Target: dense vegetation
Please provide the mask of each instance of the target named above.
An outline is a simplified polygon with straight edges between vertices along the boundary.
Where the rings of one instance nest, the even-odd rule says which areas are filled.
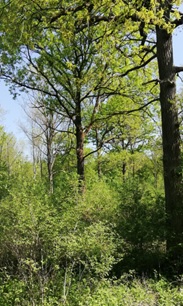
[[[165,217],[161,149],[158,150],[158,139],[154,151],[147,150],[143,152],[141,144],[135,148],[123,150],[118,148],[112,149],[100,156],[100,177],[98,173],[98,157],[91,155],[86,165],[86,184],[84,196],[78,190],[78,183],[75,168],[75,157],[71,154],[58,154],[54,166],[54,186],[52,194],[50,190],[46,160],[37,160],[36,164],[25,160],[16,150],[13,138],[5,133],[2,127],[1,132],[1,167],[0,246],[1,281],[0,286],[0,305],[130,305],[172,305],[182,305],[181,276],[176,273],[182,264],[177,262],[169,264],[166,257],[165,238]],[[171,278],[172,286],[165,278]],[[124,162],[126,170],[124,174]]]
[[[173,66],[172,33],[174,28],[182,24],[182,16],[175,8],[181,1],[112,1],[108,0],[94,1],[39,1],[0,1],[1,19],[0,53],[1,61],[1,78],[5,79],[14,97],[23,90],[29,94],[26,110],[28,121],[23,128],[30,141],[32,158],[24,158],[13,137],[0,128],[0,305],[51,305],[89,306],[158,305],[183,305],[182,283],[183,261],[183,206],[181,135],[181,97],[176,96],[175,77],[183,68]]]

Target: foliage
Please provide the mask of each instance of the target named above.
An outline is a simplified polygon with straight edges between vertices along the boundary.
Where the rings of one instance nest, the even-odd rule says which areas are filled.
[[[1,77],[11,86],[10,91],[16,96],[19,91],[36,91],[34,122],[37,126],[37,133],[32,133],[32,146],[38,148],[38,156],[33,151],[33,161],[25,161],[16,147],[15,140],[0,126],[0,305],[69,305],[73,306],[96,305],[183,305],[183,300],[181,284],[169,283],[160,275],[170,270],[166,250],[167,232],[167,198],[163,182],[167,177],[162,165],[162,152],[159,127],[160,115],[158,82],[161,86],[167,86],[165,91],[159,91],[163,112],[169,105],[169,115],[174,110],[174,136],[179,135],[179,123],[176,118],[178,108],[171,98],[162,103],[162,93],[166,93],[175,86],[169,77],[159,81],[156,61],[157,53],[154,33],[166,34],[164,39],[170,38],[174,27],[183,20],[175,8],[173,13],[170,6],[164,7],[167,1],[112,1],[108,0],[74,1],[59,0],[39,1],[7,1],[1,0],[1,13],[0,38]],[[171,262],[175,264],[171,277],[181,279],[181,275],[175,275],[175,266],[182,266],[180,258]],[[168,181],[178,182],[181,177],[181,168]],[[171,147],[169,153],[173,152],[174,145],[179,145],[179,138]],[[174,190],[179,190],[180,186],[174,184]],[[181,222],[177,211],[174,216]],[[176,5],[179,1],[172,1],[172,5]],[[181,154],[177,160],[180,165]],[[172,76],[177,68],[173,67]],[[144,278],[144,275],[155,280]],[[163,142],[164,148],[169,147]]]
[[[183,296],[181,290],[175,288],[168,284],[165,280],[161,280],[156,282],[144,280],[141,282],[135,278],[129,285],[124,283],[116,282],[111,282],[105,281],[100,283],[97,287],[95,291],[84,297],[83,301],[78,304],[83,305],[97,306],[98,305],[103,306],[112,305],[116,306],[129,305],[134,305],[138,306],[143,305],[143,306],[150,305],[154,306],[158,304],[159,305],[182,305],[183,300]]]
[[[107,276],[116,260],[115,255],[117,244],[117,238],[109,222],[105,216],[108,213],[101,212],[101,217],[89,221],[86,218],[89,208],[82,198],[77,204],[74,198],[70,199],[70,206],[68,206],[68,202],[60,203],[60,207],[54,205],[54,201],[45,192],[45,187],[41,182],[34,179],[30,181],[30,177],[22,181],[20,176],[10,193],[1,203],[0,212],[0,222],[1,226],[0,244],[1,246],[0,259],[2,275],[2,286],[3,290],[2,299],[6,299],[6,288],[11,288],[7,299],[14,299],[15,304],[19,302],[18,297],[24,299],[25,290],[31,304],[31,300],[36,301],[46,300],[49,296],[51,302],[52,290],[54,288],[54,296],[64,296],[65,300],[70,293],[71,283],[77,281],[78,284],[84,280],[88,283],[91,278],[102,278]],[[16,301],[13,292],[17,292],[20,290]],[[9,275],[16,275],[15,279]],[[90,196],[86,202],[89,202]],[[92,200],[94,204],[96,200]]]

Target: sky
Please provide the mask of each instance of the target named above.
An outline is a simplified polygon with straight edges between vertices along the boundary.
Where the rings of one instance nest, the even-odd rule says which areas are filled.
[[[6,86],[5,85],[3,81],[0,81],[0,110],[3,109],[3,116],[0,111],[0,125],[3,125],[6,132],[11,133],[13,133],[17,140],[26,142],[26,137],[22,130],[21,130],[20,125],[23,121],[25,125],[26,116],[21,105],[25,103],[28,98],[24,95],[25,96],[20,96],[17,100],[13,100],[12,96],[10,95],[8,87]],[[176,65],[183,66],[183,26],[178,28],[174,31],[173,39],[174,55],[174,65]],[[178,87],[180,88],[181,86],[181,82],[179,78],[178,83]],[[183,5],[182,7],[182,12],[183,10]],[[183,72],[182,74],[182,79],[183,77]],[[183,86],[183,81],[182,83],[182,88]]]
[[[27,143],[27,139],[25,135],[20,127],[21,123],[25,122],[26,118],[25,112],[24,112],[22,107],[21,106],[23,103],[23,97],[18,97],[15,101],[11,95],[8,88],[3,81],[0,81],[0,125],[4,127],[5,132],[13,134],[18,141]]]

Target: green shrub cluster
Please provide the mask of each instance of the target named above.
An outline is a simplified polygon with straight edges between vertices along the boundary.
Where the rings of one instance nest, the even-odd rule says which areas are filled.
[[[103,173],[99,178],[97,174],[95,159],[91,159],[86,168],[86,189],[82,195],[78,189],[78,181],[75,172],[61,171],[55,176],[54,185],[54,192],[50,193],[45,175],[37,172],[36,176],[32,174],[32,164],[21,160],[17,160],[15,167],[9,170],[6,160],[2,161],[2,166],[0,170],[1,187],[0,212],[0,306],[28,306],[50,306],[61,305],[79,306],[168,305],[183,305],[183,300],[181,284],[174,286],[159,275],[169,270],[165,249],[165,221],[164,202],[161,173],[154,177],[151,160],[139,153],[137,157],[143,156],[143,164],[137,164],[137,168],[134,173],[129,170],[125,175],[117,168],[118,159],[109,162],[103,156]],[[177,277],[174,267],[172,267],[172,279]]]

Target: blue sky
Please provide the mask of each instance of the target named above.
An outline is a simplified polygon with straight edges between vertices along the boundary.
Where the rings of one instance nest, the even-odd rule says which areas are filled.
[[[5,131],[9,133],[13,133],[16,137],[18,140],[25,139],[24,133],[20,130],[19,124],[25,117],[25,115],[21,105],[23,99],[24,98],[20,97],[16,100],[13,100],[8,88],[4,83],[3,81],[0,81],[0,109],[4,110],[2,115],[0,112],[0,125],[4,125]]]
[[[182,26],[178,28],[174,31],[173,39],[174,55],[174,64],[177,65],[183,65],[183,26]]]
[[[24,134],[21,130],[19,126],[20,122],[25,122],[25,115],[23,110],[21,107],[22,102],[23,104],[23,97],[19,97],[17,100],[13,100],[12,96],[10,94],[7,86],[1,81],[0,82],[0,109],[3,109],[6,113],[2,116],[0,113],[0,125],[4,125],[5,131],[9,133],[13,133],[17,139],[18,140],[25,140],[26,138]],[[176,29],[176,30],[173,36],[174,52],[174,64],[177,65],[182,65],[183,67],[183,26]],[[181,85],[180,79],[178,83],[179,88]],[[24,97],[25,101],[27,97]],[[183,87],[183,82],[182,85]]]

